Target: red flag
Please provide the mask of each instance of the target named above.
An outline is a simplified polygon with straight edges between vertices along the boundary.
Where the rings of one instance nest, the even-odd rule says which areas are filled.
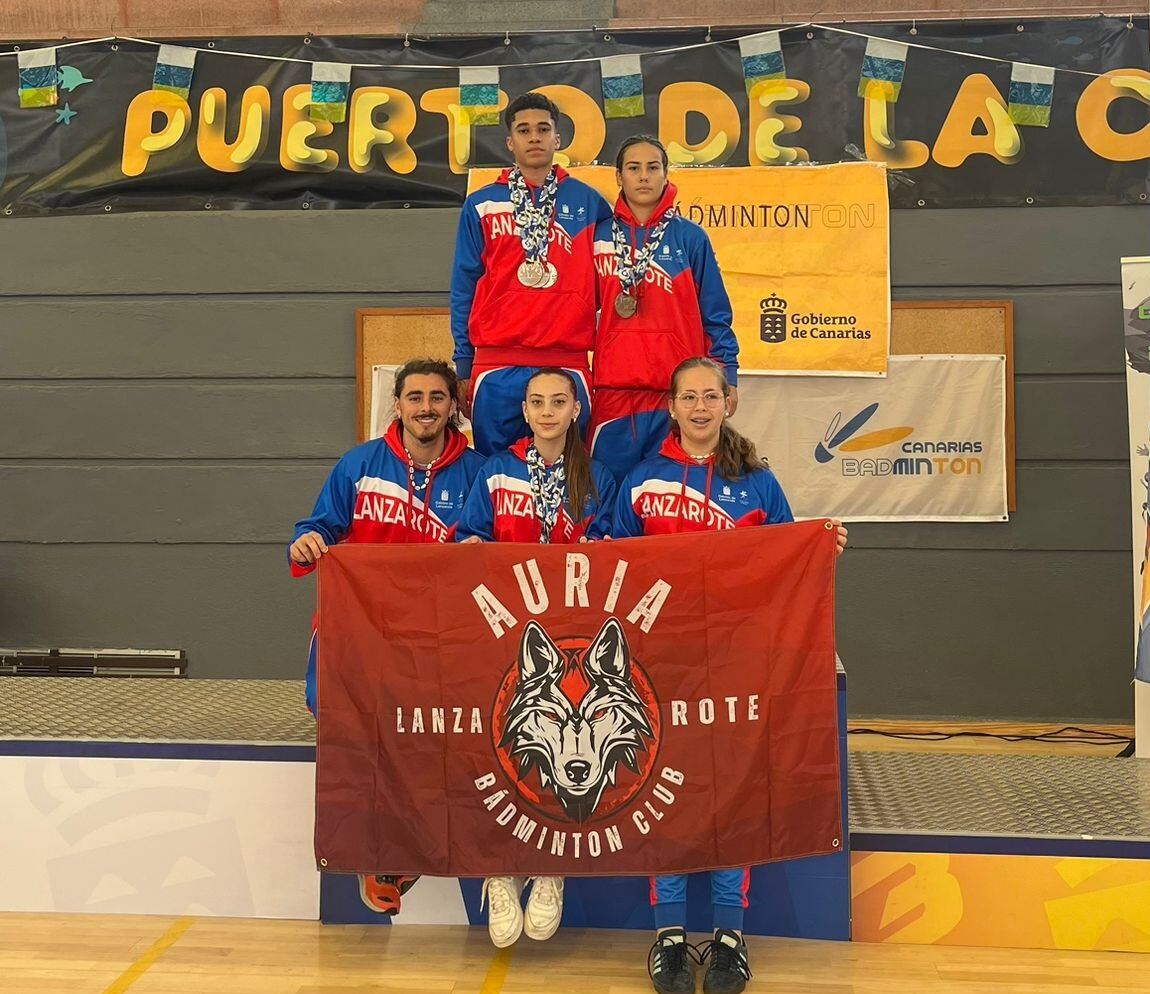
[[[450,546],[340,545],[321,560],[316,848],[319,864],[328,871],[453,875],[601,875],[684,872],[839,851],[842,837],[835,701],[834,588],[835,536],[828,522],[817,522],[557,547],[515,544]]]

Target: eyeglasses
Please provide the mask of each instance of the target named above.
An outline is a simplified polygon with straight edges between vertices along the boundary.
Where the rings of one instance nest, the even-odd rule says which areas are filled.
[[[700,399],[707,408],[715,408],[721,406],[725,401],[725,395],[717,391],[708,391],[700,395],[693,392],[686,392],[675,395],[675,400],[687,407],[695,407]]]

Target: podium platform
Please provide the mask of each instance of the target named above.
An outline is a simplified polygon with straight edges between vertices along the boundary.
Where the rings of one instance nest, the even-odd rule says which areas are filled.
[[[852,896],[854,939],[862,941],[1150,952],[1150,761],[1130,758],[889,752],[851,754]]]
[[[387,924],[361,904],[355,879],[317,874],[312,846],[314,791],[314,730],[299,681],[194,681],[6,678],[0,678],[0,791],[6,802],[0,833],[1,911],[286,917]],[[853,752],[846,763],[850,844],[845,853],[755,869],[747,926],[750,933],[871,941],[1150,951],[1150,761],[1050,756]],[[564,922],[570,926],[651,927],[643,878],[570,880]],[[404,897],[404,910],[394,923],[478,923],[478,882],[425,878]],[[691,882],[692,928],[703,932],[709,903],[704,879]],[[845,753],[845,706],[840,708],[840,743]]]

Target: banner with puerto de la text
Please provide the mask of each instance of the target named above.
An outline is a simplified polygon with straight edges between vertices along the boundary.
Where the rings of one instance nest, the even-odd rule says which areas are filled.
[[[541,90],[560,107],[561,164],[612,163],[622,140],[635,133],[657,134],[678,164],[718,167],[868,160],[887,164],[894,208],[1147,204],[1150,169],[1150,59],[1145,5],[1131,16],[1028,19],[1023,32],[1017,19],[896,23],[580,31],[465,37],[265,37],[182,39],[184,79],[174,87],[159,39],[108,38],[39,46],[52,62],[39,73],[54,84],[42,100],[25,100],[16,52],[0,51],[0,206],[7,215],[132,211],[455,207],[460,203],[468,169],[507,163],[506,129],[495,110],[527,90]],[[610,103],[602,59],[630,55],[629,83],[642,95],[619,112]],[[334,88],[341,101],[313,86],[314,67],[336,63],[349,81]],[[461,72],[481,68],[487,85],[468,84]],[[469,105],[470,90],[482,91],[490,106]],[[762,228],[777,223],[773,209],[758,217]],[[893,57],[873,59],[875,45]],[[872,79],[878,65],[890,79]]]

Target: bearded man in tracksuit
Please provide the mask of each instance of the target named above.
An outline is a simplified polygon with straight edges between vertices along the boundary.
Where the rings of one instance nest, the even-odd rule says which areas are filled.
[[[588,356],[595,334],[596,282],[592,248],[596,224],[610,216],[610,207],[600,194],[552,163],[559,144],[557,107],[543,94],[529,92],[514,99],[506,109],[507,145],[515,164],[465,200],[459,223],[451,290],[451,328],[455,345],[454,360],[464,388],[464,411],[471,417],[476,451],[486,456],[502,451],[529,433],[520,411],[527,382],[540,367],[566,368],[577,380],[583,413],[583,438],[588,428],[590,378]]]
[[[732,328],[732,309],[712,247],[703,228],[678,214],[675,204],[678,189],[667,180],[667,153],[656,137],[637,134],[624,141],[615,161],[620,189],[613,217],[600,223],[595,235],[595,262],[599,280],[600,317],[596,336],[591,436],[591,454],[619,479],[641,462],[657,453],[670,428],[665,395],[672,371],[689,356],[708,356],[723,368],[730,391],[731,411],[737,407],[738,342]]]
[[[408,362],[397,372],[395,382],[395,419],[383,437],[365,442],[346,453],[332,469],[309,516],[297,522],[288,555],[292,576],[301,577],[313,572],[319,559],[336,543],[422,543],[451,541],[471,486],[484,462],[458,429],[459,380],[451,365],[439,360],[421,359]],[[361,897],[369,909],[391,915],[399,911],[401,896],[419,877],[375,874],[360,877]],[[306,682],[306,703],[312,714],[318,716],[317,685],[317,624],[313,621]]]

